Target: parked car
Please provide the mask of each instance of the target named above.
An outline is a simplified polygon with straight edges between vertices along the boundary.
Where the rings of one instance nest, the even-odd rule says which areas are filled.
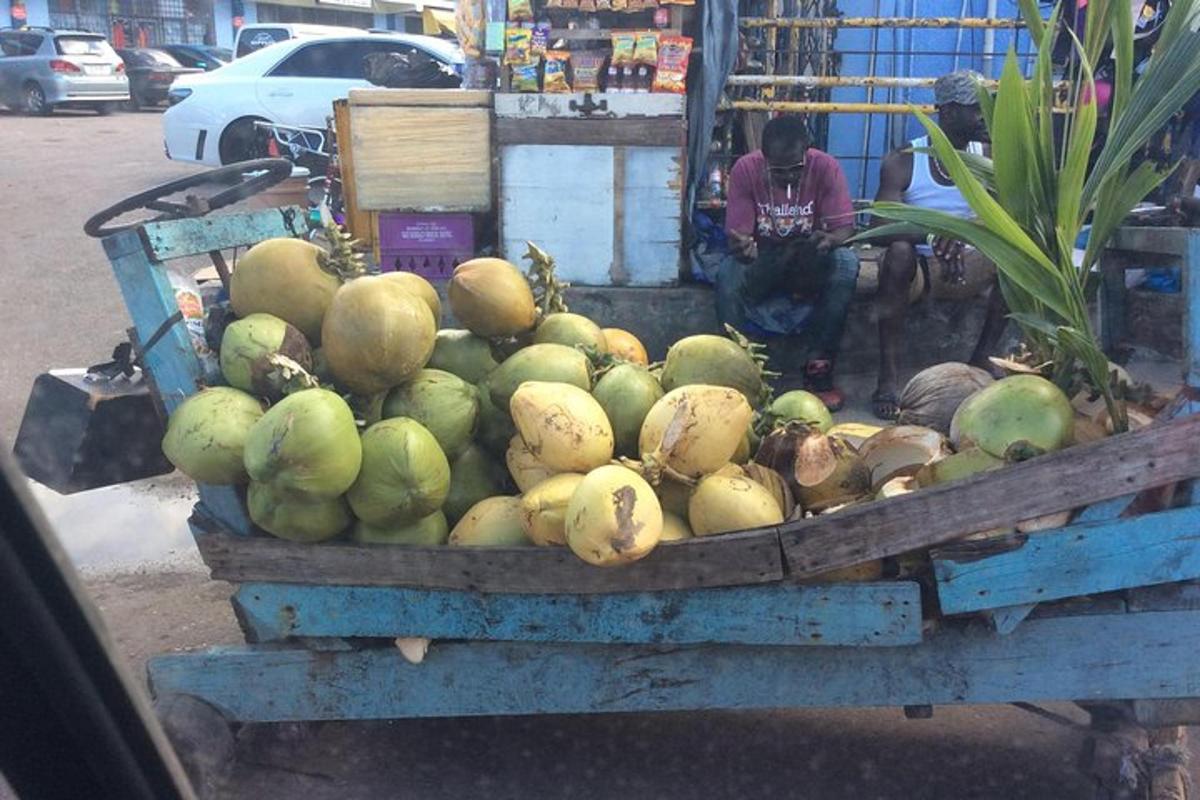
[[[180,77],[169,91],[170,106],[162,118],[166,152],[170,159],[218,166],[259,156],[265,153],[265,139],[253,128],[256,121],[324,130],[334,100],[346,97],[350,89],[370,86],[365,76],[364,58],[374,53],[423,53],[460,75],[464,56],[455,44],[433,37],[411,34],[361,34],[350,37],[325,37],[317,39],[292,39],[236,59],[217,71]]]
[[[205,70],[184,67],[168,53],[160,49],[144,48],[142,49],[121,49],[116,52],[124,62],[130,88],[130,103],[134,109],[162,104],[167,101],[168,90],[178,76],[201,73]]]
[[[348,36],[362,34],[361,30],[349,27],[311,24],[281,23],[257,23],[244,26],[238,30],[234,47],[234,57],[239,58],[275,43],[300,38],[312,38],[328,36]]]
[[[212,71],[233,60],[232,49],[202,44],[165,44],[161,49],[167,52],[185,67],[202,69],[206,71]]]
[[[115,106],[129,99],[129,83],[122,61],[103,36],[86,32],[45,28],[0,29],[0,104],[32,114],[48,114],[58,107],[89,107],[101,114],[110,113]]]

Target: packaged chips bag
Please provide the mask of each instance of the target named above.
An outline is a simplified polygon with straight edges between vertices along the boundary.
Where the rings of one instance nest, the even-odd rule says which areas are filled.
[[[533,28],[531,34],[531,52],[538,55],[544,54],[548,48],[551,25],[549,22],[539,22]]]
[[[633,63],[653,66],[657,64],[659,35],[658,31],[641,31],[636,33],[633,57]]]
[[[612,64],[618,66],[634,64],[634,55],[636,44],[636,33],[632,31],[613,31],[612,36]]]
[[[549,93],[567,93],[571,91],[571,87],[568,81],[567,72],[571,57],[570,52],[559,50],[548,50],[545,54],[545,62],[543,76],[543,91]]]
[[[653,92],[686,93],[686,79],[692,44],[692,38],[683,36],[662,36],[658,43],[658,54],[657,69],[653,84]]]
[[[508,0],[508,19],[511,21],[531,21],[533,18],[532,0]]]
[[[532,31],[526,28],[510,28],[506,30],[505,41],[505,62],[513,65],[523,64],[531,59],[532,53]]]
[[[525,63],[512,63],[512,90],[516,92],[539,92],[539,61],[535,58],[530,58]]]
[[[576,92],[598,92],[600,88],[600,77],[605,58],[604,53],[585,51],[571,54],[571,62],[574,78],[573,87]]]

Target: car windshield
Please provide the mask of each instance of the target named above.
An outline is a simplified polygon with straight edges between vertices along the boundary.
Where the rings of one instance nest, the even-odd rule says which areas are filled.
[[[233,57],[232,50],[227,48],[213,47],[206,47],[200,51],[206,53],[213,58],[222,62],[227,63],[231,61]]]
[[[163,66],[178,67],[182,65],[172,56],[165,51],[153,49],[145,49],[143,50],[132,51],[135,55],[135,60],[138,65],[149,66]]]
[[[110,45],[103,37],[95,36],[57,36],[55,40],[56,49],[59,54],[76,56],[89,55],[115,58],[116,54]]]

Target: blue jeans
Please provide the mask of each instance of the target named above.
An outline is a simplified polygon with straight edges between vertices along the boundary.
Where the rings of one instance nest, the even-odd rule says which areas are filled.
[[[770,334],[786,335],[805,332],[812,347],[812,357],[833,360],[838,352],[850,303],[854,295],[859,269],[859,260],[850,248],[837,248],[822,256],[812,248],[776,247],[763,248],[755,262],[745,264],[730,258],[720,266],[716,283],[716,308],[719,321],[744,332],[750,325],[760,328],[772,327],[758,323],[757,307],[781,297],[790,301],[794,310],[787,330],[766,330]]]

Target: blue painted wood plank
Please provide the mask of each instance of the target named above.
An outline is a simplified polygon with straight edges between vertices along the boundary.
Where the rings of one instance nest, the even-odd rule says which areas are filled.
[[[1185,307],[1183,339],[1185,356],[1184,365],[1187,385],[1194,389],[1200,389],[1200,231],[1190,228],[1187,232],[1186,252],[1181,270]]]
[[[1117,519],[1135,498],[1137,494],[1132,494],[1114,498],[1089,505],[1078,514],[1073,522],[1078,523],[1106,521]]]
[[[145,239],[150,257],[157,262],[219,250],[252,245],[269,238],[297,236],[306,230],[305,212],[297,206],[230,213],[217,213],[197,218],[150,223],[143,226]]]
[[[695,644],[718,643],[793,645],[912,645],[921,642],[921,616],[919,588],[915,581],[801,586],[780,584],[696,590],[580,595],[558,594],[507,594],[380,587],[319,586],[264,583],[243,584],[234,600],[262,642],[291,636],[398,637],[564,642]]]
[[[375,719],[510,714],[632,712],[677,710],[932,705],[1122,698],[1194,697],[1200,695],[1200,611],[1032,619],[1004,638],[980,626],[945,627],[920,646],[895,648],[827,648],[712,646],[683,647],[514,643],[434,643],[422,664],[410,664],[392,647],[320,654],[286,645],[228,647],[154,657],[148,667],[154,693],[178,692],[198,696],[240,721]]]
[[[979,559],[955,561],[947,553],[935,554],[933,560],[940,604],[944,614],[955,614],[1190,579],[1200,577],[1200,507],[1189,507],[1111,521],[1079,524],[1052,531],[1031,534],[1023,548]]]

